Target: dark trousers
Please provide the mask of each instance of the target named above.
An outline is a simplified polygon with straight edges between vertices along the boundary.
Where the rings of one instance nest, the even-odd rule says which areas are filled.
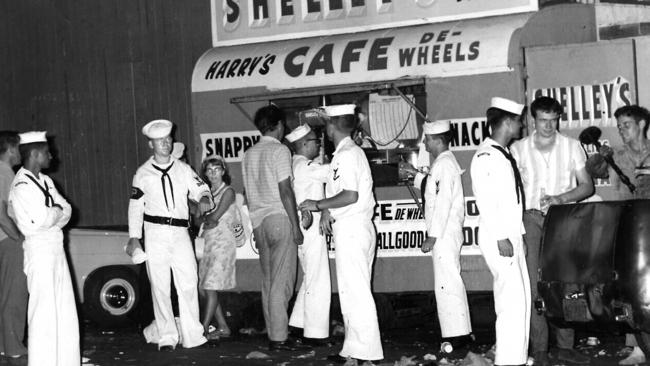
[[[27,305],[28,295],[26,277],[23,271],[23,252],[22,243],[17,242],[10,238],[0,241],[0,351],[9,356],[16,355],[23,355],[27,353],[26,347],[23,342],[27,317]]]
[[[531,285],[531,292],[533,304],[538,295],[537,283],[539,279],[538,273],[540,261],[541,242],[544,218],[541,212],[536,210],[529,210],[524,212],[523,221],[526,232],[524,239],[527,249],[526,259]],[[531,349],[532,353],[548,351],[548,326],[547,321],[544,315],[539,315],[533,306],[531,313],[530,336]],[[572,349],[574,345],[574,329],[570,328],[562,328],[554,327],[556,339],[557,347],[564,349]]]

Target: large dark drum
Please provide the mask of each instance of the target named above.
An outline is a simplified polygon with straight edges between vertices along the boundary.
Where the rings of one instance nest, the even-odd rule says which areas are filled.
[[[551,207],[545,221],[541,250],[539,292],[547,317],[564,322],[586,322],[596,320],[600,322],[622,322],[636,328],[650,330],[650,270],[648,263],[650,256],[650,199],[629,201],[615,201],[556,206]],[[542,303],[537,302],[539,308]]]

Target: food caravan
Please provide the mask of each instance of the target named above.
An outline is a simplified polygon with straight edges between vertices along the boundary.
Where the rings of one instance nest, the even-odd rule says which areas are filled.
[[[637,62],[650,47],[641,50],[637,43],[648,43],[647,38],[599,42],[595,5],[563,4],[526,13],[368,31],[357,33],[211,48],[197,60],[192,79],[193,135],[198,157],[216,153],[225,157],[230,166],[233,186],[242,193],[241,163],[244,152],[260,138],[251,118],[259,107],[271,102],[289,111],[289,129],[300,123],[300,112],[323,105],[357,103],[368,118],[362,127],[373,142],[366,152],[372,165],[376,200],[377,255],[372,286],[376,293],[407,292],[429,292],[434,288],[431,255],[421,253],[420,247],[425,235],[425,223],[407,187],[399,178],[394,165],[411,155],[416,148],[424,120],[450,119],[454,134],[451,148],[465,172],[462,177],[466,200],[465,241],[461,256],[462,274],[468,292],[491,291],[492,279],[478,248],[477,235],[478,211],[472,194],[469,167],[474,151],[488,133],[484,115],[492,96],[506,97],[527,104],[537,95],[551,95],[561,101],[566,111],[561,120],[562,131],[574,137],[587,125],[602,126],[605,139],[617,139],[612,113],[618,105],[635,103],[639,95],[648,94],[648,75],[635,72]],[[254,245],[250,243],[238,250],[236,291],[259,291],[260,272]],[[645,78],[645,87],[640,85],[639,78]]]

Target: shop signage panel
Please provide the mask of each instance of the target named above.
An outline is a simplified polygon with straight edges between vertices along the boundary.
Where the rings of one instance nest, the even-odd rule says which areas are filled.
[[[423,216],[413,200],[392,200],[390,201],[378,201],[375,210],[375,215],[373,219],[377,232],[377,257],[383,258],[390,257],[405,257],[430,256],[432,253],[422,253],[421,249],[422,243],[426,237],[426,226]],[[460,255],[482,255],[478,246],[478,211],[474,197],[466,197],[466,215],[463,228],[464,240]],[[258,252],[252,240],[237,250],[237,259],[258,259]],[[335,251],[335,244],[330,236],[326,238],[330,258],[334,259]]]
[[[193,73],[192,90],[198,92],[253,87],[264,87],[269,90],[274,90],[384,81],[410,77],[444,77],[509,71],[508,54],[510,40],[514,31],[524,25],[530,14],[521,14],[499,17],[499,22],[492,19],[482,19],[390,29],[381,31],[261,44],[214,48],[205,53],[198,61]]]
[[[350,33],[379,29],[509,14],[534,11],[538,9],[538,0],[492,0],[488,1],[464,0],[211,0],[211,16],[213,47],[301,38],[335,34]]]

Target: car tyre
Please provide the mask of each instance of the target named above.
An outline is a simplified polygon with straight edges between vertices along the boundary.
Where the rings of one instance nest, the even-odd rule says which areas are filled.
[[[84,288],[84,313],[87,318],[101,326],[108,327],[117,327],[126,325],[132,322],[130,318],[135,312],[140,299],[140,289],[138,277],[134,271],[125,267],[107,267],[95,271],[86,281]]]

